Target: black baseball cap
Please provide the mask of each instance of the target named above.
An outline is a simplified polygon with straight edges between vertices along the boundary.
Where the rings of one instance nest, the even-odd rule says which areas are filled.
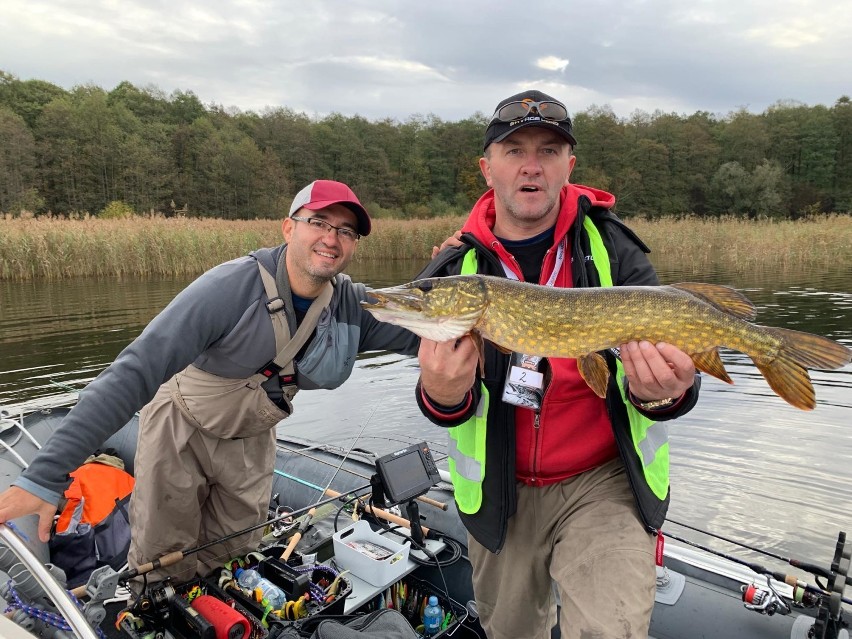
[[[551,128],[563,136],[574,147],[577,143],[572,131],[572,123],[564,104],[552,97],[537,90],[528,90],[505,99],[498,104],[485,132],[484,150],[493,142],[499,142],[518,130],[528,126]]]

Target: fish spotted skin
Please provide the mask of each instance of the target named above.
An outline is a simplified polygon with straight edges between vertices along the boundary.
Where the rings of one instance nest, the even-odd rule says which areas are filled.
[[[852,350],[834,341],[808,333],[754,324],[755,308],[747,298],[732,288],[704,283],[687,283],[659,286],[564,289],[542,286],[494,276],[461,275],[419,280],[400,286],[368,291],[378,302],[361,304],[379,320],[403,326],[422,337],[443,342],[471,333],[493,343],[501,350],[547,357],[577,358],[581,374],[597,395],[605,396],[609,373],[601,351],[632,341],[667,342],[690,355],[697,369],[732,384],[717,351],[721,346],[748,354],[774,391],[794,407],[809,410],[817,405],[807,368],[836,369],[852,362]]]

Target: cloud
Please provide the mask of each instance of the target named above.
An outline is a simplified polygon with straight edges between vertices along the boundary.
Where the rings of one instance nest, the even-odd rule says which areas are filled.
[[[68,88],[90,82],[108,90],[124,80],[143,86],[153,83],[165,91],[194,91],[203,101],[248,110],[285,106],[317,116],[332,112],[404,120],[417,112],[454,120],[492,111],[499,99],[533,86],[565,101],[573,113],[595,104],[609,104],[618,115],[627,116],[636,109],[687,112],[705,110],[724,114],[743,106],[758,112],[781,98],[831,105],[852,86],[852,17],[847,2],[828,3],[821,0],[601,0],[595,3],[543,2],[519,16],[515,7],[479,0],[401,3],[396,0],[313,0],[309,3],[287,0],[187,0],[177,3],[160,0],[4,0],[4,18],[0,23],[0,68],[24,79],[37,78]]]
[[[536,66],[539,68],[550,71],[557,71],[564,72],[569,63],[569,60],[559,58],[555,56],[546,56],[536,60]]]

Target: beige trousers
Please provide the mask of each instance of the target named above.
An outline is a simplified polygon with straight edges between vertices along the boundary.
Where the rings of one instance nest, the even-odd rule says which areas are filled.
[[[275,454],[275,428],[267,426],[256,433],[242,439],[230,439],[212,435],[193,424],[173,399],[168,386],[164,384],[153,399],[141,412],[135,467],[135,484],[130,507],[132,534],[128,563],[132,569],[172,551],[189,549],[264,521],[267,516],[273,477]],[[259,529],[189,556],[175,565],[148,573],[148,581],[156,581],[171,576],[181,580],[207,573],[228,559],[256,549],[263,531]],[[238,419],[240,400],[230,396],[231,404],[217,404],[224,415],[229,412]],[[245,397],[246,402],[256,401]]]
[[[619,639],[647,637],[655,592],[654,538],[641,523],[622,463],[615,460],[558,484],[540,487],[518,484],[518,512],[510,519],[505,545],[499,554],[492,554],[469,536],[469,554],[473,567],[474,590],[480,619],[489,639],[549,639],[551,627],[556,624],[556,601],[553,595],[554,582],[561,600],[560,628],[562,639]]]

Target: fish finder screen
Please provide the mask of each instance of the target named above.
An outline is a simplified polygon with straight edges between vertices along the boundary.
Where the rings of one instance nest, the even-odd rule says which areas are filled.
[[[385,465],[385,475],[392,480],[393,486],[396,492],[401,493],[406,493],[414,488],[418,488],[425,482],[429,480],[418,454],[415,450],[413,455],[404,455],[389,461]]]
[[[385,456],[376,461],[376,467],[383,487],[383,491],[391,503],[400,503],[426,493],[439,479],[438,472],[428,447],[425,443],[407,448]]]

